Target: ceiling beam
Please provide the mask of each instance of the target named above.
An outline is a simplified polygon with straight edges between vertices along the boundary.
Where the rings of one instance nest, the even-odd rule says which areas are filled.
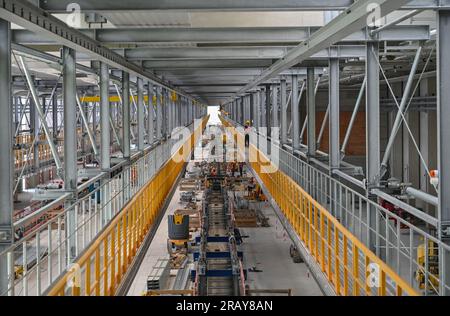
[[[289,68],[307,59],[316,53],[330,46],[353,33],[364,28],[367,24],[368,18],[371,12],[368,8],[373,7],[374,4],[379,6],[381,16],[384,16],[393,11],[399,8],[407,2],[406,0],[359,0],[346,10],[326,25],[312,35],[310,39],[292,49],[282,58],[272,65],[259,76],[250,82],[237,93],[242,95],[262,82],[275,76],[284,70]]]
[[[281,11],[336,10],[344,10],[353,4],[354,0],[335,0],[331,1],[327,0],[256,0],[235,1],[187,0],[154,0],[150,1],[132,0],[125,1],[121,0],[76,0],[83,12],[107,12],[120,11],[149,10],[164,11],[168,10],[183,11]],[[426,8],[435,9],[444,6],[450,6],[449,0],[415,0],[403,5],[399,8],[403,9]],[[66,9],[69,4],[73,3],[73,0],[39,0],[40,7],[45,10],[56,13],[66,13]]]
[[[79,52],[91,55],[93,59],[103,62],[115,68],[128,72],[132,75],[138,76],[144,79],[165,87],[180,94],[190,98],[186,93],[171,86],[156,76],[151,73],[147,72],[140,67],[128,61],[124,58],[116,53],[104,47],[98,42],[90,38],[44,11],[24,0],[0,0],[0,18],[4,19],[37,33],[44,37],[48,37],[57,42]]]
[[[259,27],[251,28],[245,27],[239,27],[235,28],[136,28],[102,29],[80,29],[79,31],[90,38],[99,41],[106,45],[131,45],[163,43],[247,43],[255,43],[274,44],[279,43],[285,45],[290,43],[294,45],[306,40],[315,32],[320,28],[316,27],[279,27],[275,28]],[[431,37],[428,25],[397,25],[378,32],[377,38],[382,41],[388,41],[427,40]],[[53,45],[54,43],[48,38],[41,36],[28,30],[17,29],[12,32],[12,41],[19,44],[34,45]],[[367,34],[363,30],[359,30],[349,36],[341,39],[342,43],[359,41],[363,42],[369,39]]]

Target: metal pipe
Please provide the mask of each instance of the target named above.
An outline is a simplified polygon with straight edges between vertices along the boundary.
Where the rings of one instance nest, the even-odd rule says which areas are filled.
[[[422,45],[417,50],[405,88],[403,95],[397,114],[396,118],[392,127],[392,132],[389,139],[383,158],[381,165],[380,172],[380,178],[382,178],[387,170],[387,165],[390,155],[395,139],[403,118],[403,113],[407,104],[411,90],[412,86],[413,86],[414,78],[418,65],[420,61],[420,57],[422,50]]]
[[[417,189],[410,187],[409,187],[405,189],[405,191],[406,193],[420,200],[435,206],[438,206],[438,197],[432,195]]]
[[[333,172],[332,173],[354,184],[363,189],[366,189],[365,186],[364,182],[353,177],[340,170],[336,169],[335,169],[331,171]]]
[[[414,216],[435,227],[437,227],[438,223],[438,219],[402,201],[378,189],[373,189],[372,188],[371,193],[397,206],[410,214]]]
[[[385,29],[400,23],[418,14],[423,11],[422,9],[418,9],[410,12],[384,25],[379,27],[380,28],[375,29],[370,32],[370,35],[373,36],[378,33]]]
[[[39,115],[46,138],[56,165],[58,175],[62,178],[62,173],[63,169],[62,164],[60,159],[55,145],[53,141],[49,141],[52,139],[51,134],[46,122],[44,113],[43,113],[38,96],[29,72],[24,60],[22,56],[19,56],[19,61],[25,75],[36,109]]]
[[[366,85],[367,81],[367,77],[365,77],[362,84],[359,94],[357,98],[355,106],[349,123],[346,132],[341,148],[341,157],[343,158],[350,136],[352,129],[356,119],[361,102],[363,98]]]

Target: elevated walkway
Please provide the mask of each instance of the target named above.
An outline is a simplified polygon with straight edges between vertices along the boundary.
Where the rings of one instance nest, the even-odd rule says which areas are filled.
[[[350,192],[339,193],[341,203],[336,203],[336,191],[332,192],[324,188],[333,188],[334,183],[326,183],[329,179],[317,177],[315,182],[307,177],[318,171],[309,170],[294,156],[287,157],[285,152],[275,152],[272,146],[272,155],[267,155],[266,138],[259,138],[259,143],[266,153],[252,144],[246,150],[242,130],[234,127],[230,121],[221,116],[222,124],[226,126],[240,153],[240,159],[245,160],[251,167],[257,180],[263,185],[263,189],[274,207],[279,213],[280,218],[304,257],[319,285],[326,294],[330,295],[405,296],[414,296],[419,295],[419,291],[397,273],[400,267],[393,268],[378,256],[348,228],[344,225],[349,223],[347,213],[349,207],[352,212],[351,216],[355,217],[355,209],[351,210],[351,198],[342,197]],[[360,195],[360,210],[362,209],[363,199]],[[381,234],[374,237],[381,243]],[[364,204],[371,202],[364,200]],[[322,203],[317,202],[320,198]],[[351,226],[355,227],[355,222]]]

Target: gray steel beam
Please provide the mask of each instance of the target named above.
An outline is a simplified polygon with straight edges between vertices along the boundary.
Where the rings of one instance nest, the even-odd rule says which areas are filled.
[[[281,78],[280,85],[280,104],[281,108],[280,109],[281,117],[280,121],[281,133],[281,144],[286,144],[287,142],[287,111],[288,107],[287,96],[287,85],[286,80],[285,78]]]
[[[346,132],[341,148],[341,158],[343,158],[344,157],[346,148],[351,135],[351,132],[354,124],[356,120],[360,105],[364,96],[365,88],[366,88],[367,78],[365,77],[361,86],[360,92],[359,92],[353,112],[347,128]]]
[[[379,179],[378,174],[380,163],[380,104],[379,100],[380,96],[379,79],[379,71],[380,71],[377,60],[379,55],[379,45],[376,41],[367,43],[366,74],[367,81],[366,84],[366,164],[366,181],[368,189],[379,186]]]
[[[68,47],[63,47],[62,51],[63,63],[63,91],[64,113],[64,189],[75,194],[77,187],[77,133],[76,126],[77,122],[76,83],[76,51]],[[67,242],[68,254],[67,260],[69,264],[75,259],[78,254],[78,244],[76,228],[76,209],[71,207],[73,202],[69,199],[65,204],[65,208],[67,212],[65,227],[66,238]]]
[[[156,89],[156,137],[158,141],[160,141],[162,137],[162,101],[161,103],[162,94],[161,87],[157,86]]]
[[[330,104],[329,127],[329,153],[330,161],[329,159],[331,173],[335,169],[339,169],[340,165],[340,107],[339,80],[339,59],[335,58],[330,59],[329,74],[329,100]]]
[[[182,47],[178,48],[144,48],[126,49],[124,55],[128,60],[137,61],[165,61],[181,60],[185,61],[194,60],[223,60],[236,59],[240,60],[269,59],[277,59],[281,58],[290,51],[290,48],[278,47],[249,47],[245,48],[235,47],[231,48],[223,47],[191,48]],[[339,58],[357,58],[365,56],[365,50],[363,45],[347,45],[343,46],[336,46],[336,52]],[[321,60],[330,58],[329,50],[324,49],[310,56],[307,60]],[[150,68],[152,64],[146,62],[142,63],[144,68]]]
[[[271,86],[272,88],[272,98],[271,102],[272,106],[272,118],[271,127],[275,128],[279,128],[279,117],[280,107],[278,101],[278,86],[279,85],[275,84]],[[279,141],[279,139],[276,139],[276,141]]]
[[[148,83],[148,121],[147,119],[148,128],[147,126],[148,131],[147,136],[148,134],[148,144],[153,144],[154,140],[154,134],[155,136],[154,129],[154,109],[153,100],[154,92],[154,88],[152,83]]]
[[[429,185],[429,181],[428,176],[429,172],[428,168],[425,167],[429,165],[429,148],[430,150],[429,141],[429,117],[430,115],[428,111],[419,111],[419,142],[420,152],[424,161],[426,165],[420,164],[419,176],[420,190],[424,192],[428,192]],[[423,78],[420,83],[420,97],[429,97],[429,78]],[[421,204],[417,206],[425,210],[427,212],[429,208],[425,203],[417,201]]]
[[[145,133],[144,118],[144,105],[143,82],[142,78],[137,78],[137,104],[138,136],[138,150],[140,151],[144,150],[144,137]]]
[[[259,76],[250,82],[237,93],[242,94],[258,85],[262,82],[277,75],[282,71],[291,67],[303,61],[319,51],[332,45],[340,40],[361,29],[367,25],[367,19],[369,15],[374,13],[367,9],[375,4],[378,5],[380,15],[383,16],[399,8],[407,2],[407,0],[361,0],[356,2],[350,7],[326,25],[312,35],[309,40],[305,41],[291,50],[281,59],[272,65]]]
[[[122,133],[122,151],[124,159],[130,159],[130,93],[130,74],[124,71],[122,73]]]
[[[380,174],[380,178],[384,175],[387,170],[387,166],[391,151],[393,147],[397,133],[402,123],[406,107],[407,107],[411,92],[413,88],[414,79],[420,60],[422,50],[422,46],[418,46],[420,47],[417,49],[415,57],[411,67],[410,73],[404,90],[401,102],[399,106],[395,120],[392,127],[392,132],[389,138],[383,158],[381,163]]]
[[[448,75],[450,72],[450,60],[447,55],[450,50],[450,10],[442,10],[437,12],[437,83],[437,105],[438,147],[438,160],[439,182],[438,197],[439,201],[438,212],[439,225],[438,230],[438,237],[446,243],[450,243],[450,168],[449,164],[450,150],[450,125],[447,120],[450,116],[450,79]],[[440,283],[440,287],[442,295],[450,295],[450,290],[443,285],[450,286],[450,252],[439,251],[440,261],[439,273],[444,275],[445,284]]]
[[[366,66],[365,70],[367,79],[366,86],[366,190],[367,197],[371,197],[371,189],[379,186],[380,146],[380,103],[379,98],[380,90],[379,73],[380,71],[378,62],[379,50],[379,43],[376,41],[367,43],[367,49]],[[371,250],[375,250],[378,256],[380,253],[380,240],[377,229],[379,221],[379,215],[374,207],[370,206],[368,209],[367,223],[372,230],[367,233],[368,243]]]
[[[109,170],[110,166],[110,124],[110,114],[109,91],[109,66],[105,63],[101,63],[100,68],[100,122],[101,144],[101,170]]]
[[[298,76],[294,75],[291,78],[291,105],[291,117],[293,129],[292,128],[293,150],[294,152],[300,150],[300,115],[299,108],[298,85]]]
[[[92,147],[95,156],[98,157],[99,153],[96,145],[94,135],[91,130],[89,124],[86,114],[86,109],[82,105],[79,97],[77,93],[76,97],[76,101],[85,131],[86,131]]]
[[[316,150],[316,109],[315,98],[316,94],[314,78],[314,68],[308,68],[307,79],[307,127],[308,131],[307,134],[308,156],[315,156]]]
[[[45,114],[41,106],[38,94],[34,85],[34,83],[27,66],[22,56],[19,56],[19,62],[24,73],[31,93],[32,99],[30,106],[34,106],[34,110],[36,110],[39,115],[39,118],[41,123],[54,160],[56,165],[58,175],[61,176],[62,172],[62,166],[55,144],[53,143],[53,139],[47,124]],[[33,122],[35,137],[38,137],[39,125],[37,121]],[[35,153],[35,157],[39,156],[36,149]]]
[[[204,0],[197,1],[189,0],[158,0],[150,1],[130,0],[126,2],[115,0],[78,0],[77,2],[80,6],[83,12],[96,12],[96,13],[116,11],[139,11],[143,10],[152,11],[165,11],[169,10],[182,11],[299,11],[318,10],[322,11],[345,10],[353,4],[353,0],[336,0],[332,1],[320,0],[283,0],[275,1],[265,0],[229,1],[220,1],[220,2]],[[399,9],[408,10],[418,8],[422,8],[435,9],[445,7],[449,8],[450,4],[448,0],[413,0],[404,5],[399,5]],[[46,0],[40,2],[40,7],[48,11],[56,13],[66,13],[67,6],[71,3],[71,0]]]
[[[153,82],[169,88],[169,89],[177,91],[181,94],[186,95],[184,92],[174,88],[156,76],[151,73],[147,72],[141,67],[128,61],[123,57],[116,53],[101,45],[101,43],[90,38],[79,31],[70,27],[65,23],[47,12],[25,0],[2,0],[2,4],[0,7],[0,17],[18,25],[28,30],[38,33],[42,36],[47,37],[57,42],[62,45],[69,47],[81,53],[87,53],[93,56],[94,59],[104,62],[115,68],[128,72],[133,75],[140,76]],[[64,11],[67,12],[65,7]]]
[[[78,31],[92,39],[109,46],[117,46],[133,44],[137,45],[161,43],[184,43],[188,42],[201,43],[210,43],[245,44],[249,43],[265,45],[269,44],[280,46],[287,46],[297,44],[307,39],[320,28],[316,27],[290,27],[262,28],[258,27],[206,28],[155,28],[122,28],[100,29],[79,29]],[[430,39],[430,30],[428,25],[397,25],[378,31],[377,38],[382,41],[413,41]],[[25,45],[55,45],[56,42],[27,30],[13,30],[13,42]],[[339,43],[344,43],[364,42],[370,39],[369,35],[361,29],[340,40]],[[115,51],[122,56],[123,50]]]
[[[0,19],[0,41],[3,45],[0,45],[0,109],[1,113],[0,120],[1,131],[0,136],[0,149],[2,153],[0,156],[0,247],[0,253],[13,244],[14,240],[13,223],[13,181],[14,177],[13,168],[13,154],[12,150],[13,146],[12,105],[11,82],[11,27],[10,23],[4,20]],[[14,269],[9,269],[14,266],[14,262],[8,262],[8,258],[3,255],[0,258],[0,296],[6,295],[9,287],[9,279],[14,280],[14,273],[8,276],[8,271],[14,271]]]

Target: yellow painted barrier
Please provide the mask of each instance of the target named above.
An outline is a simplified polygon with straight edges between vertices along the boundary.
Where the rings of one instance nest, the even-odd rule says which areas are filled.
[[[287,175],[273,166],[275,172],[271,173],[261,172],[263,166],[268,167],[273,163],[260,151],[251,144],[248,156],[257,158],[255,162],[250,162],[253,169],[261,179],[266,187],[301,240],[303,244],[333,286],[336,294],[347,296],[377,295],[381,296],[392,295],[403,296],[401,295],[418,296],[418,292],[414,289],[351,233],[327,210],[315,200],[301,187]],[[242,138],[237,142],[241,153],[245,152],[243,136],[225,120],[221,117],[223,125],[229,127],[234,136]],[[374,267],[378,269],[376,274],[370,270]]]
[[[185,160],[177,161],[170,158],[149,183],[139,191],[125,207],[111,222],[74,264],[74,268],[59,279],[48,292],[48,296],[63,296],[67,295],[78,296],[107,296],[114,295],[125,274],[143,241],[155,222],[166,198],[185,164]],[[191,143],[192,150],[199,136],[206,125],[208,118],[205,118],[202,123],[187,141]],[[185,158],[191,153],[184,150],[182,145],[176,154]]]

